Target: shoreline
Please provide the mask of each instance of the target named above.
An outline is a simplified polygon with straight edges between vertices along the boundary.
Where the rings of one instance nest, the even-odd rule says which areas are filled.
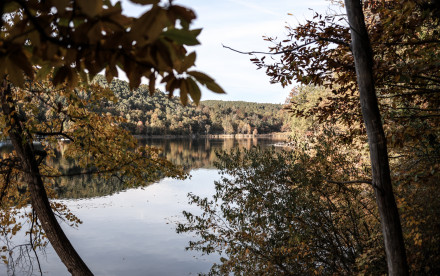
[[[288,139],[291,134],[290,132],[276,132],[278,133],[256,134],[257,135],[251,134],[203,134],[181,135],[140,135],[136,134],[132,136],[137,139],[270,139],[284,141]],[[9,139],[0,140],[0,146],[12,144]],[[59,141],[63,141],[66,139],[60,138]],[[34,143],[38,143],[37,139]]]
[[[137,139],[174,139],[178,138],[191,139],[198,139],[202,138],[213,139],[256,139],[260,138],[266,139],[283,140],[287,140],[291,133],[289,132],[282,132],[278,133],[274,133],[260,134],[253,135],[255,134],[203,134],[181,135],[132,135]]]

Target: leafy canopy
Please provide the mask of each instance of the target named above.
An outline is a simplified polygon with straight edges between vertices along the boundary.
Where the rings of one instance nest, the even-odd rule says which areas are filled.
[[[151,94],[155,91],[154,87],[157,79],[166,84],[167,91],[172,94],[174,90],[179,89],[182,103],[186,104],[189,95],[197,104],[200,98],[199,83],[218,93],[225,93],[212,78],[201,72],[191,70],[196,60],[196,52],[188,52],[187,47],[199,44],[197,37],[202,29],[191,29],[190,24],[196,17],[193,10],[174,4],[160,5],[159,1],[132,1],[138,4],[149,5],[150,9],[138,18],[134,18],[124,15],[119,1],[114,4],[109,0],[89,0],[71,1],[67,0],[37,1],[7,0],[0,3],[0,12],[2,16],[0,42],[0,75],[2,79],[7,76],[11,82],[20,87],[24,86],[24,75],[31,79],[44,77],[53,72],[52,82],[55,86],[66,82],[69,88],[74,88],[79,84],[80,78],[84,81],[104,70],[108,82],[118,75],[117,67],[125,72],[130,82],[130,88],[138,87],[142,77],[148,78]],[[39,70],[35,77],[35,69]]]

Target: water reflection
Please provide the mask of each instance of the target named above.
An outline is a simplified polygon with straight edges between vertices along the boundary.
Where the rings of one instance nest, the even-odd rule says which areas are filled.
[[[165,157],[176,165],[180,165],[187,169],[206,168],[213,168],[213,164],[216,159],[215,151],[222,150],[229,150],[233,148],[250,148],[257,145],[266,145],[273,144],[275,140],[252,138],[254,139],[234,139],[231,138],[227,139],[140,139],[141,143],[159,147],[163,149],[163,153]]]
[[[187,171],[189,171],[200,168],[214,168],[214,162],[216,158],[215,152],[219,150],[229,150],[235,148],[250,148],[257,145],[264,146],[271,145],[278,141],[270,139],[262,139],[253,138],[249,139],[138,139],[142,145],[149,145],[158,147],[163,150],[163,156],[175,164],[181,166]],[[84,174],[70,177],[63,177],[56,179],[54,188],[59,198],[66,199],[71,199],[90,198],[110,195],[116,192],[124,190],[124,185],[118,179],[105,179],[91,175]],[[48,165],[57,169],[64,175],[70,175],[80,173],[79,165],[72,159],[63,158],[68,143],[59,141],[57,147],[56,157],[47,161]],[[11,145],[0,147],[0,153],[4,154],[12,150]]]
[[[161,147],[167,159],[190,170],[192,177],[186,180],[163,179],[147,187],[122,191],[124,187],[117,181],[111,182],[84,175],[80,177],[62,178],[57,183],[57,189],[62,200],[83,222],[77,230],[62,224],[67,235],[80,254],[96,275],[196,275],[200,272],[208,272],[213,263],[218,260],[218,256],[202,256],[183,250],[191,238],[184,235],[175,233],[173,221],[183,220],[180,215],[183,209],[196,214],[201,211],[195,206],[188,205],[186,194],[192,191],[203,197],[211,197],[214,193],[214,181],[220,178],[212,163],[216,160],[215,150],[228,150],[238,147],[250,148],[254,145],[268,146],[277,142],[273,140],[249,139],[236,140],[232,139],[204,139],[198,140],[154,139],[142,139],[141,143]],[[70,275],[51,247],[48,247],[46,258],[41,258],[44,275]],[[65,172],[75,170],[75,161],[62,158],[66,143],[59,143],[57,158],[52,160],[52,165]],[[11,151],[11,147],[3,146],[0,150],[0,155]],[[5,267],[0,265],[0,275],[6,275]]]

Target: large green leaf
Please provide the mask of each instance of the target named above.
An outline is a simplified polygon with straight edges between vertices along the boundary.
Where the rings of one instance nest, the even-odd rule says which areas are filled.
[[[200,44],[196,37],[196,34],[191,32],[191,31],[179,29],[170,29],[165,32],[162,34],[166,37],[181,45],[189,45],[191,46]]]

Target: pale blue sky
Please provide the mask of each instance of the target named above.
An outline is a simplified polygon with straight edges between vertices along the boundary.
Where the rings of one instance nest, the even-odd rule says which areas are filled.
[[[311,18],[313,13],[310,9],[321,12],[325,12],[330,3],[326,0],[289,1],[285,0],[175,0],[174,3],[192,8],[198,16],[193,27],[204,28],[199,38],[201,45],[194,47],[197,53],[197,59],[196,63],[197,69],[209,74],[223,87],[227,94],[223,95],[215,94],[206,90],[202,90],[202,100],[212,99],[227,100],[238,100],[258,102],[283,103],[292,87],[282,88],[280,84],[270,84],[269,79],[262,70],[258,70],[249,60],[251,56],[238,54],[222,47],[223,44],[242,51],[266,51],[270,44],[262,39],[263,35],[285,38],[285,32],[284,28],[287,24],[294,26],[308,18]],[[143,11],[137,6],[127,5],[128,1],[122,0],[125,13],[135,16]]]

